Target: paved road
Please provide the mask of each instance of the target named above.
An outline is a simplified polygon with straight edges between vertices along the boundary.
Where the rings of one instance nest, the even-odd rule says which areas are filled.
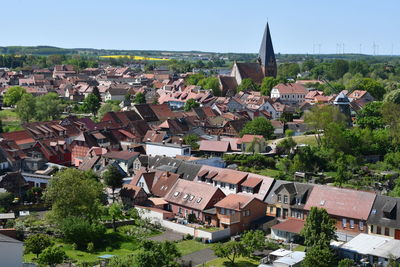
[[[217,258],[215,255],[213,250],[209,248],[205,248],[205,249],[197,251],[187,255],[184,256],[179,259],[185,262],[192,262],[192,266],[195,266],[200,265],[209,261],[213,260]]]
[[[158,241],[177,241],[182,240],[183,234],[175,232],[170,230],[166,230],[165,232],[159,235],[155,236],[149,238],[149,240]]]

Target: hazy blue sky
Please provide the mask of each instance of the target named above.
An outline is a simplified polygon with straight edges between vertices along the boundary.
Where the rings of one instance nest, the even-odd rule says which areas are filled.
[[[339,48],[337,44],[344,44],[344,52],[360,52],[360,43],[362,53],[373,54],[373,44],[376,44],[375,52],[381,54],[400,54],[400,0],[394,0],[254,0],[203,0],[199,1],[189,0],[148,0],[144,1],[124,0],[19,0],[5,1],[1,0],[1,11],[0,46],[15,45],[50,45],[69,48],[83,47],[88,48],[163,50],[196,50],[222,52],[257,52],[265,25],[268,18],[276,53],[336,53]],[[339,49],[343,52],[343,45]]]

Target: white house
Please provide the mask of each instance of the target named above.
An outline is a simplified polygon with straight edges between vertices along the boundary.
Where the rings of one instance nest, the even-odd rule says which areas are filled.
[[[280,100],[283,104],[292,105],[297,105],[303,103],[308,92],[306,88],[302,85],[297,83],[289,83],[287,84],[279,84],[272,88],[271,93],[271,98],[279,98]]]
[[[0,234],[0,265],[2,266],[13,267],[20,267],[22,266],[23,258],[22,259],[23,253],[23,243],[20,241],[4,235]]]
[[[155,156],[160,155],[158,156],[176,157],[177,155],[184,156],[190,156],[191,154],[191,149],[190,145],[166,143],[146,142],[146,151],[147,155],[151,156]]]
[[[109,88],[106,93],[105,96],[105,101],[111,100],[114,101],[123,101],[125,98],[125,96],[128,92],[128,90],[123,88]]]

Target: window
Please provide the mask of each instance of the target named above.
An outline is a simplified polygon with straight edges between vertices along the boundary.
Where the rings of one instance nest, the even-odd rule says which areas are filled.
[[[178,212],[180,214],[182,214],[182,208],[180,206]]]
[[[174,197],[178,197],[180,193],[181,192],[176,191],[174,194]],[[162,188],[161,187],[161,189],[162,189]]]
[[[360,230],[364,230],[364,225],[363,221],[359,221],[359,228]],[[373,229],[371,225],[371,227],[371,232]]]
[[[350,228],[353,229],[354,229],[354,220],[350,219]]]
[[[187,199],[189,196],[189,194],[185,194],[183,198],[183,199]]]
[[[372,224],[370,227],[371,233],[375,232],[374,231],[374,228]]]
[[[270,213],[272,214],[274,210],[274,207],[271,206],[270,209]]]
[[[348,219],[344,218],[342,220],[342,227],[345,228],[347,227],[347,220]]]
[[[382,227],[378,226],[377,225],[376,234],[381,234],[381,228]]]
[[[288,204],[288,196],[286,195],[284,195],[284,203],[287,204]]]
[[[389,236],[390,234],[390,228],[386,227],[385,228],[385,234],[384,232],[385,236]]]
[[[221,208],[220,213],[223,215],[225,215],[225,209],[223,208]]]
[[[277,196],[277,200],[278,202],[282,202],[281,197],[281,195],[279,193]]]
[[[192,201],[195,197],[196,196],[192,195],[189,197],[189,201]]]
[[[201,202],[202,198],[200,198],[202,197],[198,198],[196,202],[199,203]]]
[[[223,182],[221,182],[220,185],[222,188],[225,188],[226,184]]]
[[[246,216],[250,216],[250,210],[247,210],[246,212]]]
[[[235,185],[233,184],[229,184],[229,188],[230,190],[234,190],[235,189]]]

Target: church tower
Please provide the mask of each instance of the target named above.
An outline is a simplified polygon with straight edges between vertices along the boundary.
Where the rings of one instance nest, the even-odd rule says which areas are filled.
[[[258,57],[258,61],[262,68],[264,73],[264,76],[275,77],[276,77],[277,73],[277,67],[274,50],[273,47],[268,23],[267,23],[260,48]]]

